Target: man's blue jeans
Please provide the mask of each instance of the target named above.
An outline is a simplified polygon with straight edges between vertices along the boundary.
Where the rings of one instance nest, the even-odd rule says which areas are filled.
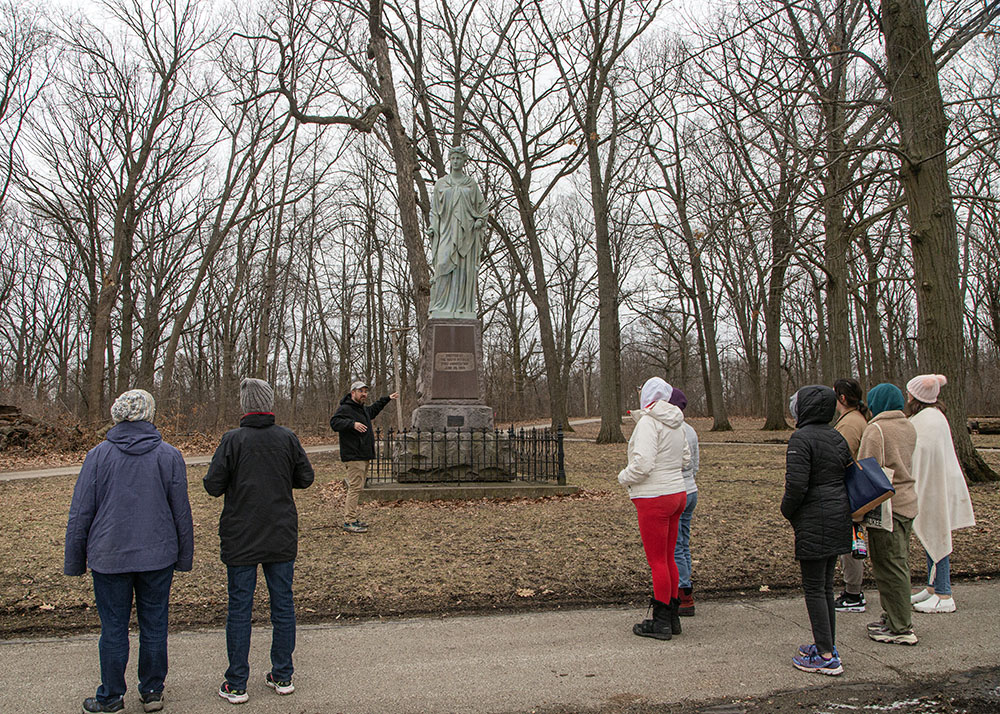
[[[257,565],[249,566],[228,566],[228,592],[229,600],[226,633],[229,667],[225,674],[225,679],[234,689],[246,689],[249,673],[249,656],[253,599],[257,578]],[[293,673],[292,654],[295,646],[296,624],[292,591],[294,560],[285,562],[261,564],[269,593],[272,629],[271,662],[273,679],[280,681],[290,681]]]
[[[170,566],[161,570],[129,573],[105,574],[92,571],[96,605],[101,621],[99,652],[102,683],[96,693],[96,698],[103,704],[114,702],[126,693],[125,671],[129,656],[129,623],[134,597],[138,623],[140,632],[138,670],[140,693],[162,692],[168,667],[167,650],[167,636],[169,597],[174,568]]]
[[[692,561],[689,547],[690,535],[690,526],[693,512],[696,508],[698,497],[698,491],[687,493],[686,506],[679,519],[678,534],[675,550],[675,561],[678,569],[679,579],[678,588],[691,588],[691,581]]]

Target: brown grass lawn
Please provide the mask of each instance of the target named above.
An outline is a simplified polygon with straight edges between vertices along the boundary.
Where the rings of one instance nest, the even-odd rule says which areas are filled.
[[[347,535],[338,528],[343,469],[336,455],[316,458],[317,482],[312,488],[296,494],[300,517],[300,544],[295,589],[300,621],[512,609],[644,602],[651,590],[650,579],[638,535],[634,509],[614,478],[624,463],[624,445],[602,446],[575,440],[566,444],[568,481],[583,488],[577,496],[536,500],[368,504],[363,517],[374,525],[368,535]],[[708,421],[699,424],[703,443],[745,438],[759,443],[704,445],[699,476],[699,504],[693,523],[694,584],[699,597],[772,592],[797,587],[799,575],[793,556],[791,530],[777,511],[782,491],[784,447],[760,440],[787,438],[787,434],[763,434],[750,424],[727,436],[707,433]],[[72,578],[61,575],[64,528],[75,476],[0,483],[0,638],[94,629],[98,625],[89,578]],[[195,570],[176,575],[172,599],[173,627],[217,626],[225,616],[225,570],[218,558],[217,524],[222,502],[207,496],[200,485],[206,467],[189,468],[190,494],[196,529]],[[1000,485],[990,484],[971,488],[979,525],[957,533],[952,568],[956,578],[997,575],[1000,562]],[[910,554],[915,576],[923,575],[923,556],[915,542]],[[573,439],[596,435],[596,425],[589,425],[572,434]],[[993,466],[1000,469],[1000,452],[984,453]]]

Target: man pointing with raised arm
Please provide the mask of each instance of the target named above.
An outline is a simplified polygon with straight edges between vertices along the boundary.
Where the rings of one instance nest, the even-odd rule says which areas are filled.
[[[372,421],[390,401],[398,398],[398,393],[392,393],[377,400],[370,406],[365,405],[369,392],[369,385],[361,379],[352,383],[349,394],[345,395],[330,422],[331,428],[340,434],[340,454],[347,470],[347,494],[345,500],[343,530],[353,533],[365,533],[369,526],[359,519],[359,498],[369,470],[369,462],[375,458],[375,444]]]

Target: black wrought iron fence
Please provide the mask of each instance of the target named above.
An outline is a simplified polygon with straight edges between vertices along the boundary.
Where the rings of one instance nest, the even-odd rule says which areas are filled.
[[[396,483],[539,481],[564,485],[566,481],[564,463],[564,436],[561,426],[555,429],[543,428],[476,430],[461,429],[436,431],[407,430],[401,431],[378,429],[376,433],[376,458],[372,463],[366,483],[370,485]]]

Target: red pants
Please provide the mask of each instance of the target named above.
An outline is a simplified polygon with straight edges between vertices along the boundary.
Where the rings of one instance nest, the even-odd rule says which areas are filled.
[[[640,535],[652,575],[654,596],[660,602],[669,603],[671,599],[678,597],[678,571],[674,558],[679,519],[686,506],[686,492],[682,492],[651,498],[635,498],[631,500],[636,508]]]

